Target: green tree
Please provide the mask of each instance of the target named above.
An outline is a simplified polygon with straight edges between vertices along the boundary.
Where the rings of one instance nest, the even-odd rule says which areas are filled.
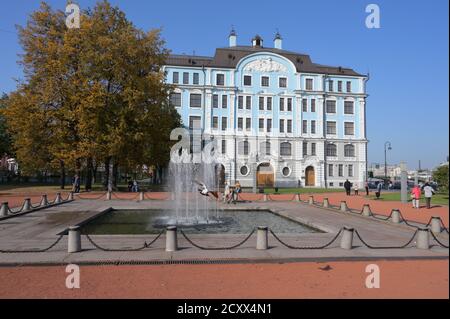
[[[434,181],[438,183],[439,188],[443,190],[448,191],[449,183],[449,164],[440,166],[433,171],[432,177]]]

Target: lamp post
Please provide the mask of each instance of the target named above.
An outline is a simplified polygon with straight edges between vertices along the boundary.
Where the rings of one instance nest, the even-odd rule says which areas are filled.
[[[384,145],[384,149],[385,163],[385,183],[387,180],[387,150],[392,150],[391,143],[388,141],[386,141]],[[387,185],[385,185],[385,186],[387,190]]]

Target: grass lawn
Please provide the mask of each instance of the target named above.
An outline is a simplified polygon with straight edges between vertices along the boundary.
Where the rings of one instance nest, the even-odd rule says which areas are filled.
[[[432,202],[431,200],[432,205],[449,205],[449,194],[443,193],[438,193],[432,197]],[[401,196],[400,192],[394,192],[390,193],[386,192],[382,192],[380,198],[380,200],[391,201],[401,201]],[[421,200],[421,204],[425,204],[425,199],[422,195]],[[408,201],[412,201],[409,193],[408,196]],[[374,196],[370,196],[371,200],[377,198]]]
[[[47,185],[37,184],[27,183],[29,184],[8,185],[0,184],[0,193],[36,193],[55,192],[59,191],[68,192],[72,190],[72,185],[66,185],[64,190],[61,190],[60,185]],[[103,185],[97,184],[92,186],[92,191],[103,191]],[[127,185],[123,184],[119,184],[119,189],[123,190],[127,189]],[[81,191],[84,191],[84,185],[81,185]]]
[[[342,188],[328,188],[330,189],[322,188],[279,188],[278,191],[279,194],[295,194],[322,193],[338,192],[342,192],[345,190]],[[271,194],[275,193],[275,188],[265,188],[263,192]]]

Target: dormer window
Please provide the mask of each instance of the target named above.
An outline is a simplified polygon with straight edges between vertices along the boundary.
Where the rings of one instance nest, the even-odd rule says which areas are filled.
[[[263,45],[263,39],[258,35],[257,35],[252,39],[252,43],[253,47],[262,47]]]

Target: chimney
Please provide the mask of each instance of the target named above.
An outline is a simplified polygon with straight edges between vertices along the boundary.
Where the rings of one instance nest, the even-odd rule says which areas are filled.
[[[252,46],[255,47],[263,47],[263,39],[258,35],[256,35],[252,40]]]
[[[281,50],[282,48],[282,40],[281,36],[278,31],[275,36],[274,43],[274,48],[279,49]]]
[[[233,27],[229,35],[229,46],[231,47],[235,47],[237,44],[237,36],[235,31]]]

